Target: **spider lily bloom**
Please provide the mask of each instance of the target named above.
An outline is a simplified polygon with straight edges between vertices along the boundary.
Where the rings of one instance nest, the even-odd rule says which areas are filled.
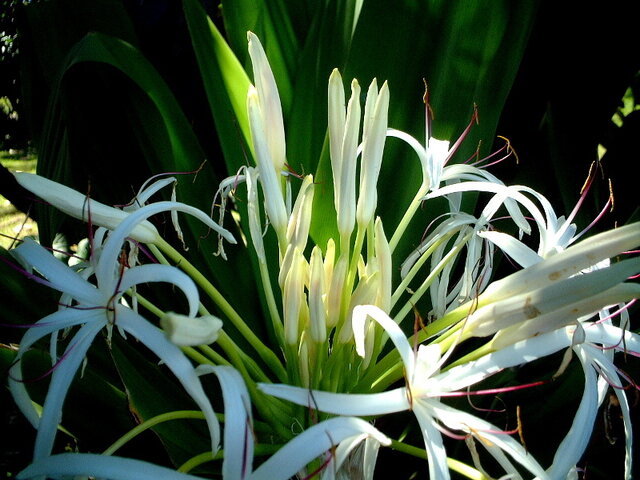
[[[126,291],[137,284],[151,282],[166,282],[174,285],[183,292],[188,302],[190,319],[196,316],[199,303],[198,291],[192,280],[176,268],[157,264],[150,264],[127,268],[119,262],[122,244],[140,222],[164,209],[163,201],[142,208],[128,215],[108,237],[100,249],[94,273],[96,284],[69,268],[29,238],[15,250],[16,254],[45,278],[49,286],[62,292],[64,304],[58,311],[43,318],[27,331],[22,340],[16,361],[9,373],[10,389],[18,406],[38,431],[33,458],[37,460],[50,454],[62,412],[62,407],[68,388],[94,339],[102,328],[115,326],[137,339],[155,353],[175,375],[203,412],[208,424],[214,452],[218,448],[219,426],[215,414],[192,365],[177,346],[170,342],[160,330],[121,302]],[[54,358],[55,365],[41,416],[37,414],[23,382],[21,356],[36,342],[43,337],[74,326],[80,326],[60,358]]]
[[[366,320],[369,316],[386,331],[402,358],[407,385],[387,392],[368,394],[346,394],[325,392],[284,385],[259,384],[259,388],[267,394],[324,412],[340,415],[372,416],[412,410],[420,424],[428,457],[430,478],[445,479],[450,478],[441,432],[441,423],[448,429],[461,431],[480,439],[480,443],[487,446],[489,453],[496,457],[508,473],[516,474],[517,470],[501,452],[505,451],[525,468],[541,479],[547,478],[545,471],[525,450],[519,443],[506,435],[494,432],[500,430],[489,423],[474,416],[444,405],[439,398],[444,394],[467,387],[482,380],[501,368],[498,364],[493,371],[483,363],[478,370],[469,365],[464,365],[464,375],[460,374],[461,367],[439,374],[441,362],[439,345],[420,346],[415,354],[405,335],[396,323],[377,307],[360,305],[355,308],[353,314],[353,327],[357,352],[363,358],[366,354],[365,344]],[[452,384],[447,380],[450,375],[453,379]],[[514,359],[507,357],[510,362]]]
[[[131,215],[131,208],[135,208],[134,204],[126,211],[100,203],[77,191],[58,183],[35,174],[18,172],[14,174],[19,184],[69,216],[109,229],[113,230],[124,220]],[[172,201],[156,202],[156,204],[162,206],[161,211],[165,210],[173,213],[179,211],[193,215],[234,245],[236,242],[232,234],[215,222],[201,210],[183,203]],[[140,242],[150,244],[157,244],[164,241],[153,224],[145,219],[134,226],[129,233],[130,237]],[[138,200],[142,205],[152,193],[166,184],[166,179],[159,184],[155,183],[139,193]],[[180,237],[179,227],[177,230]]]
[[[391,443],[389,438],[361,419],[350,417],[337,417],[318,423],[291,440],[255,470],[251,470],[253,439],[248,428],[250,424],[250,411],[244,403],[236,404],[243,411],[231,410],[232,403],[227,404],[228,394],[225,398],[225,412],[234,414],[225,426],[225,456],[223,462],[223,480],[288,480],[305,469],[307,465],[325,454],[327,458],[318,469],[323,471],[322,480],[336,479],[335,472],[339,470],[350,452],[362,441],[387,445]],[[43,476],[56,479],[81,476],[92,476],[114,480],[203,480],[202,478],[155,465],[143,461],[120,457],[89,454],[64,453],[43,458],[37,461],[18,474],[17,479],[31,479]],[[243,381],[236,372],[228,367],[213,367],[217,369],[228,368],[229,372],[218,370],[218,378],[223,382]],[[372,472],[375,462],[375,455],[367,454],[365,458],[366,463],[363,467],[364,472]],[[327,452],[337,445],[335,455]],[[369,447],[369,451],[375,453],[376,449]],[[370,475],[364,479],[371,480]]]
[[[490,353],[476,360],[448,370],[449,380],[452,388],[461,388],[502,370],[549,356],[566,348],[571,348],[580,360],[585,376],[585,383],[581,401],[569,431],[558,447],[553,462],[547,473],[550,478],[563,480],[568,477],[574,466],[581,458],[587,446],[598,410],[609,387],[613,388],[621,408],[625,431],[626,443],[625,478],[631,478],[632,444],[632,427],[629,406],[618,370],[613,363],[613,355],[615,351],[640,357],[640,335],[625,330],[607,323],[584,322],[562,328],[534,337],[529,337]]]

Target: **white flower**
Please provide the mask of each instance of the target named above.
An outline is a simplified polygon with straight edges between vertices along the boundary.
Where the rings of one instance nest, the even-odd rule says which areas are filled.
[[[213,450],[217,450],[219,438],[219,425],[210,403],[198,379],[194,368],[178,347],[169,341],[161,331],[136,312],[122,304],[120,300],[126,291],[137,284],[149,282],[168,282],[179,288],[188,300],[190,317],[195,317],[199,303],[199,296],[195,285],[191,279],[176,268],[155,264],[144,265],[127,268],[119,262],[121,249],[124,241],[137,226],[148,217],[164,209],[163,202],[141,208],[125,217],[104,242],[95,269],[96,285],[66,266],[29,238],[16,251],[17,255],[42,275],[51,287],[62,292],[65,304],[60,310],[43,318],[27,331],[22,340],[16,363],[11,368],[9,378],[10,389],[19,407],[32,424],[38,429],[34,458],[39,459],[50,454],[56,432],[61,418],[63,402],[70,384],[94,338],[102,328],[116,326],[139,340],[159,357],[176,376],[204,413],[210,430]],[[21,357],[38,339],[73,326],[81,326],[56,364],[53,373],[41,416],[37,414],[23,382]]]
[[[519,443],[505,435],[494,433],[500,429],[474,416],[444,405],[438,398],[443,394],[467,387],[496,372],[488,369],[481,363],[477,369],[465,364],[463,375],[460,367],[443,373],[438,373],[441,363],[439,345],[420,346],[416,355],[398,325],[376,306],[356,306],[353,316],[353,327],[357,350],[361,357],[365,355],[366,318],[371,317],[383,327],[399,352],[403,362],[407,386],[381,393],[367,394],[345,394],[325,392],[284,385],[259,384],[259,388],[266,393],[320,411],[341,415],[367,416],[387,414],[412,409],[420,425],[428,457],[430,478],[447,479],[449,475],[446,454],[442,440],[440,423],[449,429],[461,431],[481,439],[481,444],[496,445],[528,470],[540,478],[547,478],[543,468],[531,457]],[[515,469],[503,455],[489,449],[489,453],[500,458],[507,473],[516,473]],[[496,369],[502,368],[497,364]]]

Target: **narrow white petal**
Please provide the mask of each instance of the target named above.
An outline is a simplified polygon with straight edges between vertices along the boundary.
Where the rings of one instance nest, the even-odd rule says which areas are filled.
[[[236,243],[234,238],[229,232],[218,225],[202,211],[185,204],[166,201],[159,201],[143,207],[129,214],[109,236],[103,246],[102,252],[96,270],[99,288],[112,292],[118,279],[114,277],[114,269],[118,264],[118,259],[123,243],[128,236],[144,243],[152,243],[157,240],[140,238],[137,234],[137,227],[148,218],[163,211],[181,211],[196,217],[225,238],[231,243]]]
[[[598,409],[597,376],[584,349],[579,346],[574,349],[582,364],[585,377],[583,396],[569,431],[556,451],[552,465],[548,470],[550,478],[565,478],[582,456],[590,439]]]
[[[269,384],[259,383],[258,388],[266,394],[289,401],[293,403],[324,412],[340,415],[368,416],[385,414],[408,410],[410,406],[407,393],[404,387],[381,393],[369,394],[345,394],[311,390],[304,388],[281,384]]]
[[[123,210],[129,212],[137,209],[145,205],[150,198],[152,196],[166,186],[177,182],[176,177],[168,177],[166,178],[160,179],[148,185],[150,179],[143,184],[134,198],[130,205],[124,207]]]
[[[436,375],[433,379],[436,385],[440,385],[448,391],[457,391],[477,383],[502,370],[530,362],[549,355],[571,346],[573,334],[575,327],[567,327],[548,333],[523,340],[486,355],[477,360],[463,364]]]
[[[43,318],[27,331],[21,340],[20,347],[16,360],[9,371],[8,380],[9,389],[18,407],[33,426],[37,429],[40,418],[33,405],[27,390],[22,373],[21,357],[35,342],[48,335],[72,326],[99,321],[101,326],[106,325],[106,316],[104,310],[82,310],[70,308],[58,311]]]
[[[163,332],[134,311],[117,305],[116,310],[116,324],[121,328],[136,338],[157,355],[173,373],[203,412],[208,425],[212,443],[212,452],[218,452],[220,439],[220,427],[214,411],[193,366],[180,349],[166,338]]]
[[[252,467],[254,444],[250,397],[244,381],[238,371],[228,366],[201,365],[197,370],[199,374],[208,373],[214,373],[219,381],[223,396],[225,420],[224,429],[224,442],[223,479],[242,480],[249,477]]]
[[[416,402],[413,406],[413,410],[421,429],[425,444],[427,455],[429,471],[429,478],[441,480],[446,480],[450,478],[450,474],[447,464],[447,457],[440,431],[435,427],[435,420],[432,418],[430,410],[420,402]]]
[[[497,246],[522,267],[526,268],[542,260],[540,256],[526,245],[510,235],[496,231],[480,231],[478,235],[492,242]]]
[[[540,479],[545,479],[553,476],[547,476],[544,470],[535,459],[521,444],[508,435],[501,433],[499,428],[475,416],[445,405],[439,402],[432,402],[431,405],[435,416],[441,420],[447,428],[454,430],[462,431],[472,433],[482,441],[484,440],[494,444],[511,456],[514,460],[520,464]]]
[[[628,352],[636,356],[640,356],[640,336],[639,334],[604,323],[598,324],[591,324],[585,327],[586,342],[593,343],[599,343],[608,346],[616,346],[617,350]]]
[[[50,253],[50,252],[30,238],[25,238],[22,244],[14,250],[17,255],[43,275],[49,282],[52,287],[71,296],[79,302],[91,304],[100,304],[103,300],[102,296],[98,290],[80,275]]]
[[[17,475],[17,479],[35,479],[43,476],[58,479],[72,477],[93,477],[114,480],[202,480],[201,478],[178,472],[177,471],[138,460],[113,456],[107,456],[96,454],[66,453],[43,458],[33,463]]]
[[[125,271],[119,284],[119,291],[124,292],[133,286],[144,283],[159,282],[164,282],[172,284],[183,292],[188,302],[190,316],[195,316],[197,312],[199,304],[199,296],[197,288],[195,284],[191,278],[176,267],[158,264],[147,264],[134,267]]]
[[[73,338],[66,350],[64,356],[55,367],[43,406],[34,448],[34,460],[49,456],[53,447],[55,436],[62,418],[62,407],[70,385],[94,338],[103,327],[102,323],[89,323],[80,328]]]

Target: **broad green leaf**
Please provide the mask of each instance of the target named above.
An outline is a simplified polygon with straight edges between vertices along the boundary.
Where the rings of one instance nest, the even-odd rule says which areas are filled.
[[[244,69],[223,37],[197,0],[184,0],[184,10],[202,79],[223,151],[227,169],[230,175],[249,162],[245,145],[251,145],[251,141],[246,104],[246,97],[250,82]]]

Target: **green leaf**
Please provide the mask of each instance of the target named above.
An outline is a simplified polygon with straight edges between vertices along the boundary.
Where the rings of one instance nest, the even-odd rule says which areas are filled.
[[[246,146],[251,144],[251,140],[246,103],[246,99],[250,81],[244,69],[216,27],[197,0],[184,0],[184,11],[205,90],[223,151],[228,173],[233,174],[242,166],[248,163]],[[245,52],[246,50],[246,31],[245,33]]]

